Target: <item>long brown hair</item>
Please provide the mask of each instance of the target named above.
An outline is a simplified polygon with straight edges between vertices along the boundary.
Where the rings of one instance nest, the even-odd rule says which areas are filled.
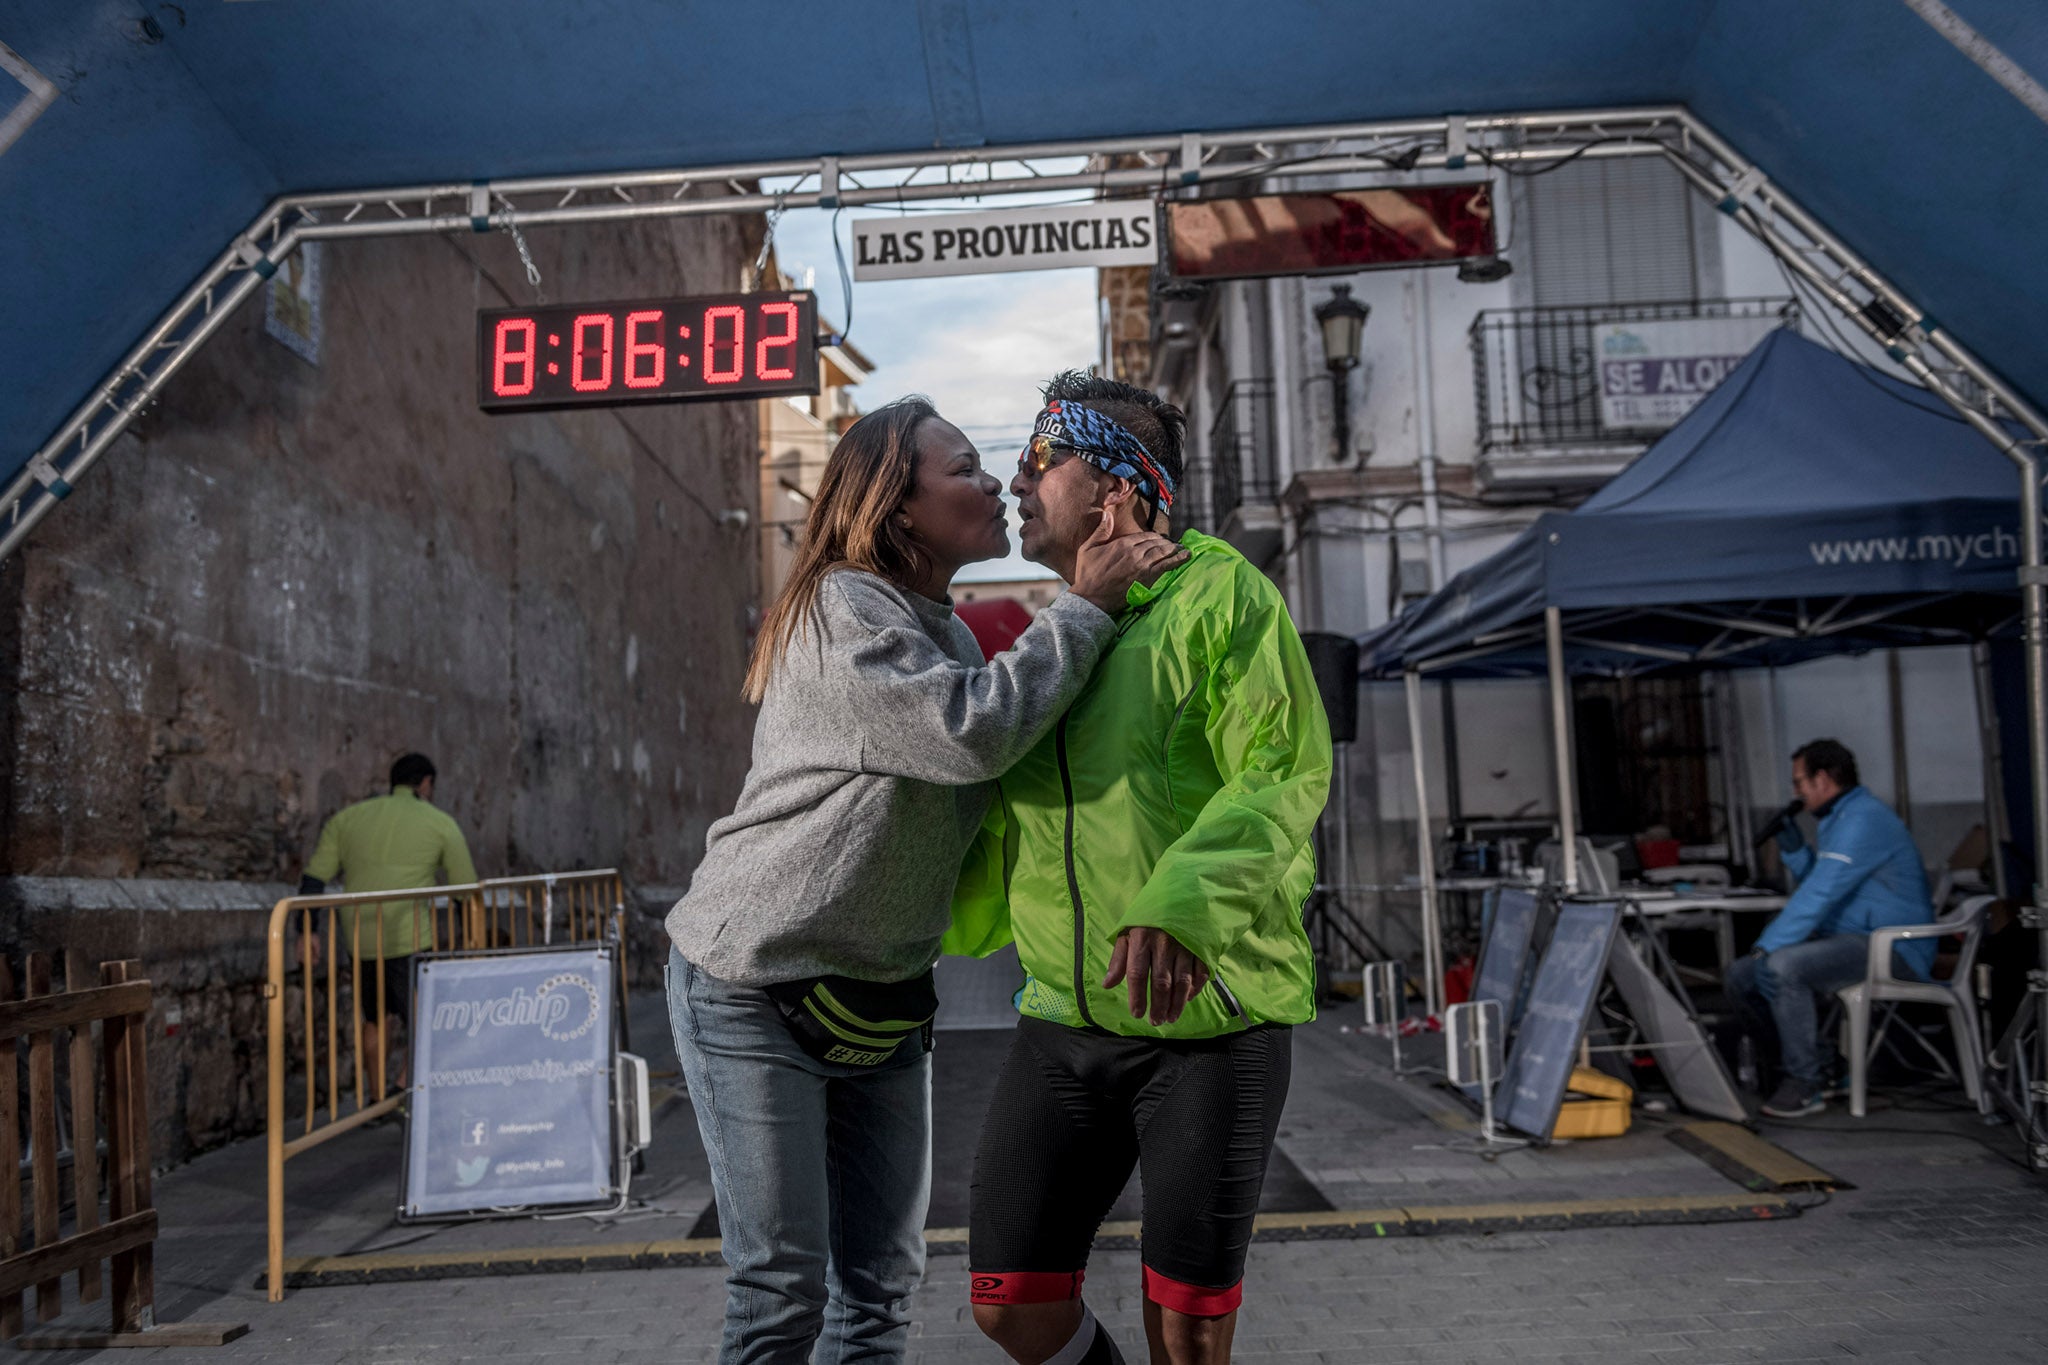
[[[939,415],[929,399],[910,395],[860,417],[839,438],[826,463],[807,518],[790,576],[761,624],[742,690],[747,701],[761,702],[770,677],[792,640],[800,637],[813,614],[819,589],[827,574],[842,568],[862,570],[901,584],[918,579],[928,567],[924,551],[892,517],[915,488],[916,432],[922,423]]]

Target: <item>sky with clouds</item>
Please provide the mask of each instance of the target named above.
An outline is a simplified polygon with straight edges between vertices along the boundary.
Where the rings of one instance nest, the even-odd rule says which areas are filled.
[[[986,467],[1006,484],[1039,407],[1037,386],[1058,370],[1087,367],[1098,360],[1095,271],[1079,269],[852,283],[850,328],[846,322],[848,307],[833,254],[830,212],[792,208],[776,224],[776,255],[785,273],[801,282],[813,270],[821,319],[846,329],[847,340],[876,366],[855,396],[864,410],[912,392],[924,394],[981,449]],[[1011,557],[962,569],[962,582],[1047,575],[1012,551]],[[840,214],[838,235],[851,267],[851,223],[858,217],[885,216],[886,210],[847,209]],[[988,204],[953,205],[955,211],[988,208]],[[1012,543],[1016,544],[1015,509],[1012,503]]]

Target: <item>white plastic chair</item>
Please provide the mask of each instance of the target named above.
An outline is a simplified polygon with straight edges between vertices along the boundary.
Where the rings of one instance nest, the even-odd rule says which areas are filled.
[[[1861,1119],[1866,1113],[1868,1063],[1903,1003],[1937,1004],[1947,1010],[1965,1094],[1985,1114],[1990,1105],[1982,1084],[1983,1046],[1970,993],[1971,971],[1983,932],[1985,916],[1994,896],[1974,896],[1932,924],[1886,927],[1870,933],[1865,981],[1837,991],[1843,1006],[1842,1046],[1850,1068],[1851,1114]],[[1963,943],[1953,973],[1947,980],[1925,981],[1895,976],[1893,946],[1902,941],[1948,937],[1960,935]],[[1952,1076],[1946,1061],[1916,1030],[1907,1032]],[[1871,1026],[1872,1006],[1883,1007],[1875,1032]]]
[[[1938,915],[1952,903],[1971,896],[1988,892],[1981,873],[1974,869],[1943,869],[1935,883],[1931,901]]]

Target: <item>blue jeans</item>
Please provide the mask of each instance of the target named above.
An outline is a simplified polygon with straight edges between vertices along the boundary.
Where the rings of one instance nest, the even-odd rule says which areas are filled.
[[[930,1059],[924,1053],[871,1070],[815,1061],[800,1049],[765,991],[723,982],[702,972],[671,949],[667,986],[676,1045],[709,1160],[729,1277],[720,1365],[805,1365],[836,1365],[903,1360],[910,1320],[908,1302],[925,1269],[923,1226],[930,1193]]]
[[[1775,1032],[1783,1072],[1815,1094],[1823,1088],[1826,1061],[1818,1034],[1818,998],[1865,979],[1869,944],[1866,936],[1851,934],[1810,940],[1763,955],[1744,956],[1728,968],[1725,985],[1752,1036],[1765,1041]]]

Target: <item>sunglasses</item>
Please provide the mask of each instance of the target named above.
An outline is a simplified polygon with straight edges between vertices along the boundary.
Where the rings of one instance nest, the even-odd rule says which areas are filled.
[[[1072,447],[1057,443],[1053,438],[1042,434],[1034,434],[1028,441],[1019,461],[1019,472],[1035,477],[1041,477],[1059,464],[1076,455],[1076,450]]]

